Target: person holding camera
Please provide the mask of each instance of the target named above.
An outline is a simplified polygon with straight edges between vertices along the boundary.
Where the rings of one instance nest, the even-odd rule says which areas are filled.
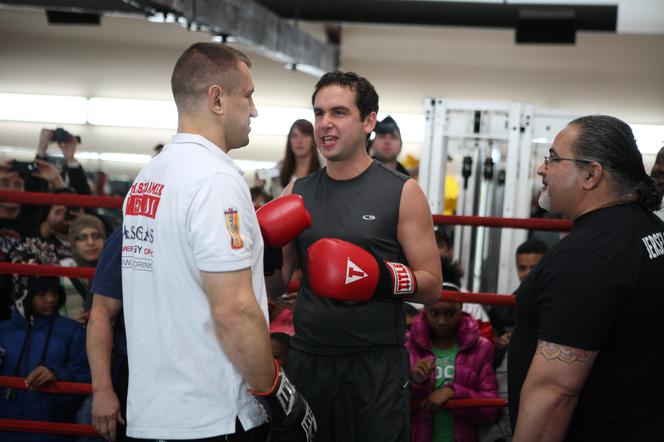
[[[35,160],[33,164],[28,166],[28,177],[26,181],[26,189],[32,191],[63,193],[72,193],[90,195],[91,191],[83,167],[74,157],[81,138],[70,133],[61,127],[54,129],[41,129]],[[58,259],[62,261],[72,257],[71,244],[69,240],[69,227],[71,222],[79,216],[85,213],[82,208],[62,205],[53,205],[44,209],[37,235],[54,246]],[[53,143],[57,144],[63,155],[64,161],[62,170],[47,160],[47,149]]]
[[[47,149],[51,143],[56,143],[60,149],[65,159],[62,171],[57,171],[63,182],[63,187],[71,187],[75,193],[80,194],[90,195],[91,191],[85,173],[82,166],[75,157],[76,150],[82,138],[73,135],[61,128],[56,128],[55,130],[45,129],[41,129],[35,162],[37,166],[36,176],[44,179],[53,186],[55,178],[47,160]],[[56,172],[58,168],[54,168]]]
[[[66,177],[74,192],[84,194],[91,194],[82,166],[75,160],[75,154],[80,138],[72,135],[61,127],[54,130],[42,129],[40,133],[36,157],[32,163],[13,160],[0,164],[0,190],[40,192],[72,192],[67,186]],[[69,222],[78,214],[83,212],[78,208],[68,207],[58,205],[54,206],[21,205],[17,203],[2,202],[0,206],[0,262],[5,261],[12,249],[22,242],[25,238],[40,237],[53,245],[59,260],[71,256],[71,249],[68,239]],[[7,294],[11,292],[11,278],[0,274],[0,319],[8,318],[11,301]],[[65,167],[62,174],[56,166],[47,161],[46,152],[49,145],[54,142],[58,144],[65,158]]]

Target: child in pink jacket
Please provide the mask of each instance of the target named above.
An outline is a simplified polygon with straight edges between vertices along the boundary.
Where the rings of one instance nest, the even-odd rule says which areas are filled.
[[[464,442],[477,441],[475,428],[492,424],[498,416],[500,409],[493,407],[471,408],[445,410],[440,407],[450,399],[498,399],[495,373],[492,367],[493,357],[493,348],[489,341],[480,336],[476,321],[469,315],[461,311],[461,304],[441,301],[434,305],[428,306],[414,319],[406,345],[410,355],[412,400],[420,403],[411,410],[411,442],[438,442],[447,441]]]

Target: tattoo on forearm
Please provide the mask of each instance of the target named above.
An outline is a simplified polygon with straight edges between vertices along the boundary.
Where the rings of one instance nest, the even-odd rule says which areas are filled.
[[[539,354],[547,360],[558,360],[570,365],[574,363],[582,363],[590,361],[592,352],[585,350],[552,343],[544,341],[538,341],[536,352],[536,354]]]

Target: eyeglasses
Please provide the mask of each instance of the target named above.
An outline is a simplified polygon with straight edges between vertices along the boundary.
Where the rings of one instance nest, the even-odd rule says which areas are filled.
[[[75,241],[79,242],[82,241],[86,241],[90,239],[94,241],[100,240],[104,238],[103,237],[100,233],[96,232],[94,232],[89,234],[85,233],[86,234],[80,234],[74,237]]]
[[[547,156],[544,156],[544,162],[545,168],[548,168],[550,162],[568,161],[572,161],[574,162],[590,164],[592,160],[581,159],[569,158],[564,158],[551,155]]]

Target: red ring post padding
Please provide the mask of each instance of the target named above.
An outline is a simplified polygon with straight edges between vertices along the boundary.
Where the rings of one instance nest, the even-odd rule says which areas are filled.
[[[37,391],[45,393],[64,394],[76,394],[87,395],[92,394],[92,389],[91,384],[72,382],[58,381],[47,384],[39,388],[31,388],[26,385],[25,378],[21,377],[4,376],[0,376],[0,387],[11,388],[18,390],[27,390],[31,389]]]
[[[68,435],[83,436],[100,436],[92,425],[82,424],[61,423],[7,419],[0,419],[0,431],[22,432],[33,433],[42,433]]]

